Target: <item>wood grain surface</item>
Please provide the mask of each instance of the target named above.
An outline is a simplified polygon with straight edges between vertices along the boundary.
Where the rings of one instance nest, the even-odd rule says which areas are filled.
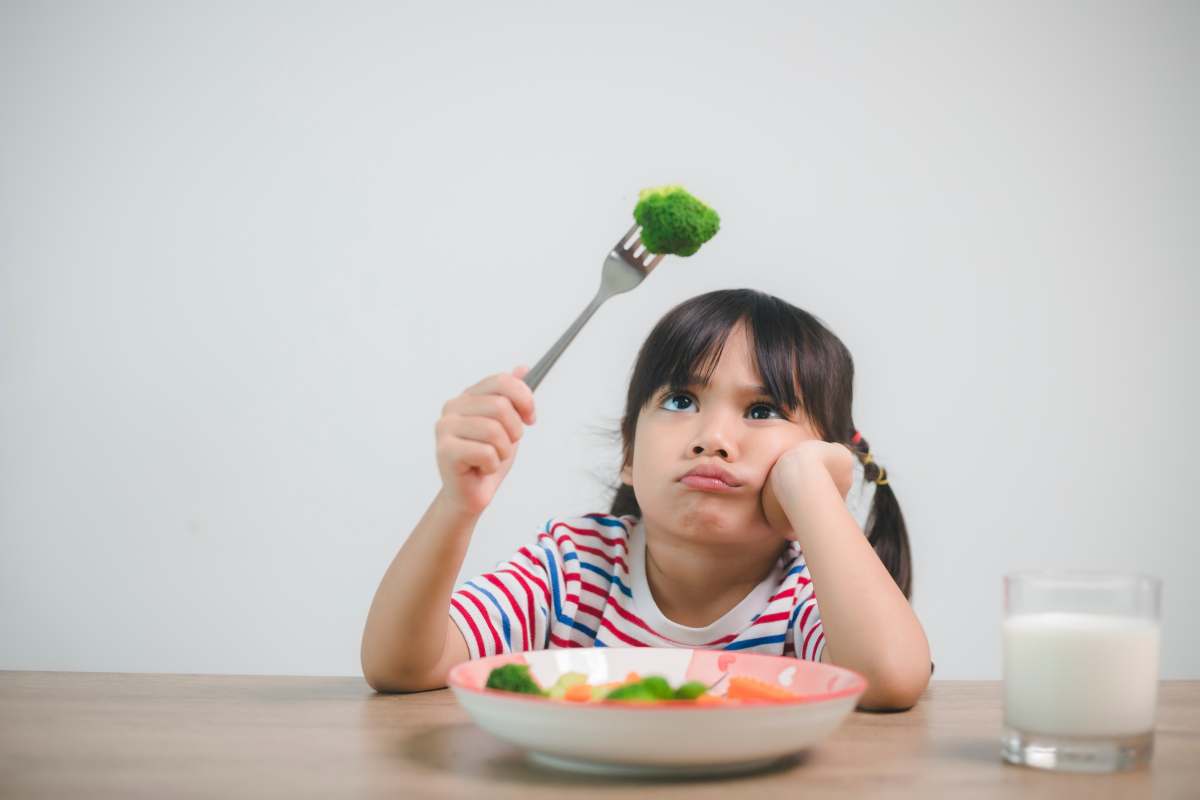
[[[748,777],[697,780],[607,779],[556,772],[528,764],[523,753],[475,727],[448,689],[407,695],[376,695],[361,679],[28,672],[0,672],[0,798],[376,797],[385,798],[531,798],[672,797],[692,799],[737,797],[888,798],[1200,798],[1200,681],[1162,683],[1155,752],[1150,768],[1128,773],[1098,776],[1052,773],[1004,764],[1000,759],[1001,685],[997,682],[934,681],[915,710],[894,714],[854,713],[831,738],[810,753]]]

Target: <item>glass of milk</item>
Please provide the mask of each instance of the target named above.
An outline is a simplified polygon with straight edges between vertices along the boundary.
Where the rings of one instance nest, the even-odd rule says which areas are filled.
[[[1131,574],[1072,572],[1021,572],[1005,576],[1005,615],[1003,625],[1005,730],[1002,756],[1011,763],[1056,770],[1099,772],[1133,769],[1147,763],[1152,753],[1159,669],[1161,581],[1151,577]]]

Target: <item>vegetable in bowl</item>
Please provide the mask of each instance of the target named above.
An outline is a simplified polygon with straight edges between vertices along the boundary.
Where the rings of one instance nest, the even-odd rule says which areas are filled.
[[[507,664],[490,671],[484,688],[540,696],[546,696],[546,692],[540,687],[530,673],[528,665],[518,664]]]
[[[644,677],[632,672],[622,681],[594,685],[589,683],[586,675],[580,672],[568,672],[561,675],[549,689],[543,689],[530,673],[528,664],[506,664],[489,672],[485,688],[569,702],[586,703],[619,701],[652,703],[677,702],[720,703],[743,700],[766,700],[783,701],[800,699],[801,695],[748,676],[735,676],[730,679],[728,689],[723,696],[712,695],[704,682],[688,681],[673,689],[664,677],[655,675]]]

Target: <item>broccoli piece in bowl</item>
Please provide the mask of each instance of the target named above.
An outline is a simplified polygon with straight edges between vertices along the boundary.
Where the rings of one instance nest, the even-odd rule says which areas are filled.
[[[679,700],[694,700],[703,695],[707,695],[708,686],[702,682],[696,681],[690,681],[683,684],[674,691],[674,699]]]
[[[634,210],[634,217],[637,223],[642,226],[641,242],[651,253],[690,256],[718,232],[720,219],[717,213],[680,186],[667,186],[643,190],[639,195],[639,200]]]
[[[675,694],[664,677],[656,676],[651,676],[641,680],[625,684],[609,692],[603,699],[608,700],[620,700],[650,702],[673,699]]]
[[[520,664],[507,664],[490,671],[484,688],[546,697],[546,694],[530,674],[528,665]]]

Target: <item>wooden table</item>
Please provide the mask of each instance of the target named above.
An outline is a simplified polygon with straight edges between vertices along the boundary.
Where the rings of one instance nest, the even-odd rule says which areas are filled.
[[[321,678],[0,672],[0,798],[348,797],[415,798],[553,798],[640,797],[652,789],[656,797],[700,798],[759,797],[1017,798],[1200,797],[1200,681],[1162,683],[1155,755],[1151,767],[1137,772],[1102,776],[1051,773],[1004,764],[999,758],[1000,683],[935,681],[914,711],[897,714],[854,713],[830,739],[798,761],[757,775],[701,781],[606,779],[543,770],[528,764],[521,753],[475,727],[448,690],[406,695],[375,695],[360,678]]]

